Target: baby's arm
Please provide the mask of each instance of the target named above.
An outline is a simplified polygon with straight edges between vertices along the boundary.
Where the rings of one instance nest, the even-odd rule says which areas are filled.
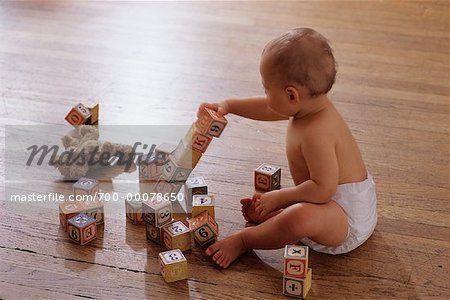
[[[331,197],[335,194],[338,183],[339,174],[338,163],[335,150],[335,143],[334,139],[324,132],[317,132],[314,134],[307,134],[302,144],[302,154],[306,162],[309,171],[310,179],[294,187],[280,190],[280,194],[278,195],[281,199],[285,199],[287,206],[291,205],[298,202],[323,203],[330,201]]]
[[[230,110],[230,113],[254,120],[268,121],[287,120],[289,119],[289,117],[280,115],[269,108],[267,98],[263,97],[250,97],[252,98],[234,99],[226,100]]]
[[[280,115],[269,108],[267,98],[263,97],[250,97],[252,98],[232,99],[225,100],[219,103],[203,103],[200,107],[201,110],[204,107],[208,107],[213,109],[224,115],[230,113],[254,120],[268,121],[287,120],[289,119],[289,117]]]

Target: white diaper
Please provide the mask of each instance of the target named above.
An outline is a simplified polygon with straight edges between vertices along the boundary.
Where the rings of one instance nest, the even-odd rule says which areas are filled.
[[[368,173],[368,178],[361,182],[338,185],[336,193],[331,199],[338,203],[346,213],[348,219],[349,227],[347,237],[341,245],[336,247],[325,246],[317,243],[307,238],[302,239],[301,242],[316,251],[329,254],[341,254],[349,252],[353,250],[362,244],[370,237],[374,230],[377,223],[376,196],[374,179]]]

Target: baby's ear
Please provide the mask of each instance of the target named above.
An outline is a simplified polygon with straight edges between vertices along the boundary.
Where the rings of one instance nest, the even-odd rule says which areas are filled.
[[[295,102],[299,101],[300,99],[300,94],[298,90],[294,87],[292,86],[290,86],[286,88],[285,91],[286,92],[288,96],[290,101]]]

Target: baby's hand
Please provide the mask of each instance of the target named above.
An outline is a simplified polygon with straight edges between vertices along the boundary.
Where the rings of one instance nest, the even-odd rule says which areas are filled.
[[[253,198],[255,202],[255,212],[260,215],[260,217],[264,218],[268,216],[269,214],[280,209],[278,201],[277,192],[279,191],[273,191],[262,194],[260,193],[255,193],[253,197]]]
[[[229,108],[228,104],[225,99],[225,101],[220,102],[216,103],[202,103],[199,107],[197,114],[197,118],[198,117],[200,116],[200,112],[206,107],[207,108],[209,108],[217,112],[222,115],[225,115],[229,113]]]

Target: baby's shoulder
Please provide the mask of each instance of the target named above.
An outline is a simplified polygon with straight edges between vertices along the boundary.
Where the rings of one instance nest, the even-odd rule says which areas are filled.
[[[297,120],[293,119],[290,125],[293,131],[303,136],[315,135],[321,132],[332,131],[335,129],[336,124],[334,118],[319,117],[314,118],[309,118],[301,120]]]
[[[291,124],[291,128],[288,133],[291,137],[292,140],[297,140],[297,143],[302,144],[321,144],[326,141],[326,144],[330,144],[336,143],[339,138],[339,125],[332,121],[324,118],[319,119],[309,120],[301,122]]]

